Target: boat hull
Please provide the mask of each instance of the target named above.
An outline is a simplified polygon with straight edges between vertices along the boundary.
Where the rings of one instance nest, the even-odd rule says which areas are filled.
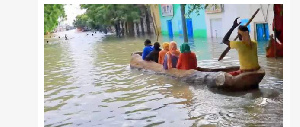
[[[169,76],[180,79],[180,80],[184,82],[202,85],[206,85],[211,88],[218,88],[230,90],[245,90],[254,89],[258,88],[259,84],[265,75],[265,72],[263,68],[260,69],[256,71],[250,72],[245,72],[240,74],[236,76],[233,76],[227,73],[232,71],[239,70],[239,66],[228,67],[224,68],[217,68],[213,69],[209,68],[202,68],[198,67],[197,70],[192,69],[188,70],[181,70],[174,68],[168,70],[164,70],[162,65],[154,62],[152,61],[143,61],[140,55],[139,51],[138,53],[132,53],[131,57],[130,66],[132,68],[148,70],[154,71],[155,73]]]

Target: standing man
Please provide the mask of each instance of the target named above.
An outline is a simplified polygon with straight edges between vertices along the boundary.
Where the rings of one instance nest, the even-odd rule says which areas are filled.
[[[239,73],[254,71],[255,71],[261,68],[260,67],[258,63],[257,48],[257,42],[255,42],[251,41],[248,28],[246,27],[248,26],[238,25],[242,22],[238,23],[237,24],[237,19],[240,17],[236,18],[231,29],[229,30],[223,39],[223,43],[224,43],[230,47],[232,49],[236,49],[238,52],[239,59],[240,65],[240,70],[232,72],[230,72],[228,73],[234,76],[241,74]],[[232,33],[232,31],[238,26],[239,26],[238,31],[238,36],[240,41],[229,41],[229,38]]]

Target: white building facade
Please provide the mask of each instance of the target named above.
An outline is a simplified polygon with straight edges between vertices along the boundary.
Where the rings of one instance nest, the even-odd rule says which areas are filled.
[[[205,13],[205,17],[207,28],[207,37],[216,38],[223,38],[224,36],[232,26],[233,22],[235,18],[240,17],[240,22],[241,20],[243,25],[244,24],[249,20],[258,8],[260,9],[259,11],[248,27],[249,29],[250,27],[250,35],[251,39],[256,40],[268,39],[269,35],[274,33],[272,28],[273,18],[274,17],[273,4],[225,4],[220,6],[222,6],[222,11],[211,12],[209,13]],[[237,29],[235,29],[232,34],[230,38],[235,38],[237,35]]]

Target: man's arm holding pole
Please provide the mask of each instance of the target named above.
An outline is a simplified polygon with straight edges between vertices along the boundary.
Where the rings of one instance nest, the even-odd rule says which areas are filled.
[[[233,25],[229,30],[224,37],[222,42],[228,46],[225,50],[221,55],[218,60],[219,61],[223,59],[230,49],[230,43],[229,39],[231,34],[232,34],[232,31],[242,22],[237,23],[237,19],[240,19],[238,18],[240,17],[236,18],[233,24]]]
[[[224,37],[222,42],[227,45],[230,46],[229,42],[231,42],[229,40],[230,36],[235,28],[242,22],[237,23],[237,19],[240,17],[236,18],[233,25],[229,30]]]

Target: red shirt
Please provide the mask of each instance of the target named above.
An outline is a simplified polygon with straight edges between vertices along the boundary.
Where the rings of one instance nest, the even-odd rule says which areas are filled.
[[[192,53],[181,53],[179,56],[178,62],[177,65],[177,69],[187,70],[192,69],[196,69],[197,67],[197,59],[195,53],[191,52]]]

